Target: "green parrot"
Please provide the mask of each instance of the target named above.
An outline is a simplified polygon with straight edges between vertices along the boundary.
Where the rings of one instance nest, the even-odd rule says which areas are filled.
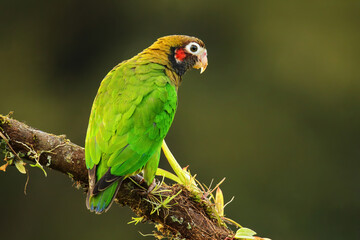
[[[179,35],[161,37],[149,47],[130,59],[122,62],[113,68],[102,81],[92,107],[85,143],[85,152],[86,166],[88,170],[89,186],[86,202],[87,208],[91,211],[99,214],[109,209],[119,189],[124,178],[143,172],[144,179],[148,185],[152,185],[159,162],[162,142],[168,132],[174,118],[177,106],[177,91],[183,76],[188,69],[193,68],[201,69],[201,74],[206,68],[208,63],[207,56],[207,51],[203,42],[195,37]]]

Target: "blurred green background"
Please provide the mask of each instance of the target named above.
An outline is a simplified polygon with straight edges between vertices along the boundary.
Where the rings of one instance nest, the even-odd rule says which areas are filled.
[[[236,199],[224,209],[227,216],[256,231],[261,236],[277,239],[360,239],[359,223],[360,211],[360,49],[360,1],[127,1],[43,1],[2,1],[0,12],[0,86],[1,92],[0,113],[6,114],[13,109],[15,118],[39,129],[56,134],[64,134],[75,143],[83,146],[91,105],[101,80],[114,65],[133,56],[148,46],[159,37],[171,34],[184,34],[197,36],[205,42],[209,53],[209,67],[203,75],[196,70],[186,74],[179,92],[179,108],[167,139],[168,144],[182,166],[190,165],[190,169],[202,183],[209,184],[212,178],[216,183],[226,176],[222,188],[227,202],[233,195]],[[70,178],[49,169],[47,179],[39,169],[30,169],[30,180],[26,197],[23,191],[26,178],[11,167],[6,173],[0,173],[1,239],[144,239],[138,232],[151,233],[153,226],[148,224],[127,225],[133,215],[127,207],[113,206],[108,213],[98,216],[86,211],[85,195],[73,187]],[[169,169],[166,161],[162,160],[161,167]]]

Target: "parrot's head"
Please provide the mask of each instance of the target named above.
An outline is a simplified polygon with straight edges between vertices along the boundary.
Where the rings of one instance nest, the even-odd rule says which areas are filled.
[[[188,69],[193,68],[200,69],[200,73],[203,73],[208,65],[207,52],[205,45],[200,39],[193,37],[182,35],[171,35],[169,36],[161,37],[150,47],[154,50],[160,50],[166,53],[167,59],[172,69],[181,77]]]

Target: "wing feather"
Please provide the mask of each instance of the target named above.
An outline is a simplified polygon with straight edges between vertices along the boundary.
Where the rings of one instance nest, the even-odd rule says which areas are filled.
[[[95,98],[89,123],[85,145],[86,159],[86,165],[90,170],[96,164],[97,192],[107,188],[107,183],[111,184],[113,179],[117,180],[119,176],[131,175],[141,170],[149,159],[156,151],[160,149],[162,140],[168,131],[174,116],[177,104],[176,88],[170,82],[169,78],[165,76],[163,67],[153,64],[148,64],[141,67],[148,69],[138,69],[137,74],[132,70],[132,66],[128,61],[127,64],[119,64],[115,70],[111,71],[103,81]],[[109,174],[115,177],[109,178]]]

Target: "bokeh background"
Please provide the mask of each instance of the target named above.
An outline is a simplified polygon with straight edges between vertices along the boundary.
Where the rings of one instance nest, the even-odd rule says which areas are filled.
[[[14,117],[36,128],[56,134],[64,134],[75,143],[83,146],[91,105],[101,80],[114,65],[136,54],[161,36],[172,34],[184,34],[197,36],[205,42],[209,52],[209,67],[203,75],[196,71],[187,72],[179,92],[179,108],[167,139],[168,144],[182,166],[190,165],[190,169],[202,183],[209,184],[212,178],[216,183],[226,176],[222,188],[227,202],[233,195],[236,199],[224,209],[227,216],[256,231],[261,236],[277,239],[360,239],[359,221],[360,213],[360,31],[360,1],[177,1],[42,1],[2,1],[0,19],[0,113],[5,114],[14,110]],[[70,178],[49,169],[47,179],[39,169],[30,169],[30,180],[26,196],[23,192],[26,177],[11,167],[6,173],[0,173],[0,237],[4,239],[145,239],[138,232],[151,233],[153,226],[148,224],[127,225],[133,215],[128,208],[113,206],[109,212],[100,216],[92,214],[85,209],[85,194],[73,187]],[[162,160],[161,167],[169,169],[166,161]]]

